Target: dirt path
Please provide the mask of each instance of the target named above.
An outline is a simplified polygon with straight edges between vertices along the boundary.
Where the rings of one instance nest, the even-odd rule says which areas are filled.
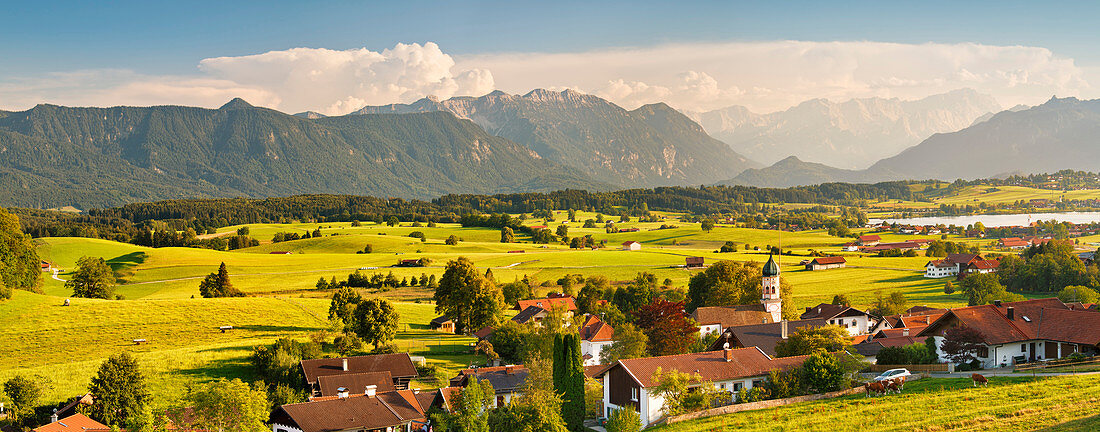
[[[67,282],[66,280],[62,279],[58,276],[60,269],[56,268],[51,268],[51,273],[52,271],[51,277],[55,280],[63,282]]]

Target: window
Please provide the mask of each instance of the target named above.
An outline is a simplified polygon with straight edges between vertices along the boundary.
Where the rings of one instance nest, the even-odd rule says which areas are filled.
[[[1027,345],[1025,344],[1021,344],[1021,352],[1027,352]]]
[[[639,399],[639,389],[637,388],[631,388],[631,400],[634,401],[638,401]]]
[[[743,384],[739,382],[737,382],[733,384],[733,390],[734,392],[738,392],[743,388]]]
[[[761,380],[753,380],[752,383],[752,387],[759,387],[763,385],[763,381]]]

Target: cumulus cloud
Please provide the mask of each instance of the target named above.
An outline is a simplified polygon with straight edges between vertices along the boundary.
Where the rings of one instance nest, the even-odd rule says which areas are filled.
[[[873,96],[912,99],[965,87],[991,94],[1005,106],[1040,103],[1054,94],[1061,96],[1098,97],[1089,82],[1100,70],[1084,68],[1042,47],[996,46],[969,43],[947,44],[904,44],[861,41],[841,42],[772,41],[768,42],[688,43],[570,53],[508,53],[450,56],[434,43],[400,44],[386,50],[297,48],[244,56],[207,58],[199,63],[196,73],[161,76],[144,75],[124,70],[104,70],[58,73],[38,78],[0,80],[0,108],[21,109],[43,102],[73,105],[131,105],[180,104],[215,107],[234,97],[288,112],[312,110],[328,114],[345,114],[366,105],[405,103],[430,95],[442,98],[463,95],[481,95],[496,89],[523,94],[535,88],[570,89],[596,94],[628,108],[659,101],[686,110],[706,110],[740,104],[758,112],[780,110],[812,98],[844,99]]]
[[[949,44],[905,44],[861,41],[843,42],[772,41],[768,42],[695,43],[571,53],[484,54],[458,57],[457,67],[479,67],[493,71],[497,88],[510,92],[521,92],[534,87],[559,86],[576,88],[602,95],[629,108],[658,99],[682,109],[703,110],[741,104],[758,111],[779,110],[812,98],[896,97],[912,99],[965,87],[993,95],[1004,104],[1039,103],[1054,94],[1094,97],[1095,92],[1086,79],[1094,74],[1042,47],[994,46],[969,43]]]

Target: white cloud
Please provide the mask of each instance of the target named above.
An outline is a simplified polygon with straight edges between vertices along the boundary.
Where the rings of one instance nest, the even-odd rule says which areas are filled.
[[[979,45],[971,43],[947,44],[905,44],[874,42],[828,42],[774,41],[770,42],[694,43],[570,53],[504,53],[451,57],[433,43],[398,45],[380,52],[363,49],[341,50],[298,48],[245,56],[208,58],[200,62],[197,73],[160,76],[143,75],[123,70],[100,70],[53,74],[41,77],[0,81],[0,109],[22,109],[44,102],[72,105],[123,105],[178,104],[215,107],[234,97],[289,112],[312,110],[338,115],[368,105],[408,102],[430,95],[445,98],[460,95],[480,95],[495,89],[522,94],[534,88],[571,89],[596,94],[628,108],[660,101],[682,109],[703,110],[741,104],[759,112],[783,109],[811,98],[843,99],[874,96],[913,99],[965,87],[994,95],[1005,106],[1040,103],[1054,94],[1061,96],[1098,97],[1089,82],[1100,70],[1084,68],[1041,47]]]

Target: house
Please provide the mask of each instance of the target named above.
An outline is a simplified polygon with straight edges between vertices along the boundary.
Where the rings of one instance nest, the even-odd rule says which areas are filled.
[[[685,268],[701,268],[705,266],[703,257],[685,257]]]
[[[352,394],[346,389],[334,397],[328,397],[302,403],[283,405],[275,409],[268,419],[273,432],[327,432],[334,431],[379,432],[409,432],[426,430],[428,406],[422,406],[422,401],[428,399],[419,397],[420,393],[409,390],[378,392],[374,389],[369,389],[359,394]]]
[[[363,393],[372,388],[377,392],[387,392],[396,390],[394,386],[392,377],[389,371],[381,371],[342,375],[326,375],[318,377],[317,385],[320,395],[317,397],[334,397],[339,395],[341,388],[353,393]]]
[[[34,432],[108,432],[112,430],[111,427],[98,422],[90,418],[83,414],[78,413],[58,420],[56,412],[51,419],[51,423],[33,429]]]
[[[1010,302],[996,301],[992,304],[951,309],[931,324],[919,332],[917,336],[935,338],[937,347],[941,347],[947,329],[957,326],[965,326],[977,330],[986,341],[976,355],[983,368],[1019,363],[1063,358],[1075,352],[1080,352],[1090,355],[1100,352],[1100,314],[1086,310],[1074,310],[1055,298]]]
[[[816,319],[824,319],[829,324],[838,325],[845,328],[853,336],[866,334],[870,334],[870,330],[876,323],[877,319],[868,313],[845,305],[838,305],[823,303],[813,307],[807,307],[805,312],[799,318],[803,320]]]
[[[1002,248],[1017,249],[1021,249],[1029,247],[1031,243],[1020,238],[1016,237],[1009,237],[1007,238],[1003,238],[998,240],[998,245]]]
[[[536,306],[543,309],[550,309],[555,305],[562,304],[568,312],[577,310],[574,299],[572,296],[556,293],[551,293],[546,298],[523,300],[519,300],[514,310],[522,311],[531,306]]]
[[[926,262],[924,277],[929,278],[939,278],[957,276],[972,262],[980,259],[978,255],[974,254],[949,254],[945,259]]]
[[[877,235],[862,235],[857,238],[861,246],[870,247],[876,246],[881,242],[881,238]]]
[[[844,268],[846,265],[846,259],[843,257],[819,257],[812,260],[805,265],[806,270],[813,271],[840,268]]]
[[[776,355],[776,346],[779,341],[787,339],[790,333],[802,328],[814,328],[828,325],[828,319],[811,319],[790,321],[784,320],[763,324],[736,326],[726,328],[717,340],[708,347],[708,351],[714,351],[721,350],[727,342],[731,348],[757,347],[766,354],[772,356]]]
[[[974,260],[968,264],[961,274],[963,276],[974,274],[978,274],[993,273],[997,271],[1001,262],[998,260]]]
[[[851,252],[855,252],[859,251],[859,244],[856,242],[850,242],[842,245],[842,250],[844,251]]]
[[[736,394],[739,390],[762,385],[771,370],[787,370],[801,365],[806,360],[806,356],[773,358],[755,347],[736,349],[724,349],[716,351],[656,357],[619,360],[595,377],[602,380],[604,389],[603,404],[607,417],[616,409],[630,409],[638,412],[643,428],[662,419],[663,398],[655,393],[655,372],[659,369],[664,372],[678,371],[690,374],[698,374],[701,380],[712,383],[720,390]],[[691,382],[688,388],[700,386],[701,382]]]
[[[314,396],[322,397],[319,378],[323,376],[332,376],[335,383],[339,387],[352,388],[339,381],[344,379],[353,380],[360,379],[351,375],[373,372],[389,372],[394,389],[402,390],[407,389],[409,381],[419,376],[409,354],[404,353],[302,360],[300,364],[307,382],[312,390]]]
[[[631,251],[636,251],[641,249],[641,243],[634,241],[628,241],[621,244],[622,250]]]
[[[907,242],[885,243],[878,243],[877,245],[869,247],[864,247],[861,251],[865,253],[876,253],[896,249],[903,251],[917,250],[923,247],[921,243],[913,241],[905,241]]]
[[[290,255],[293,253],[289,251],[271,251],[273,252],[269,252],[269,254],[286,255]]]
[[[514,398],[522,395],[522,388],[530,371],[522,365],[505,365],[507,366],[487,367],[461,370],[458,375],[450,380],[450,387],[466,387],[470,382],[470,378],[475,378],[479,381],[488,380],[495,391],[494,408],[506,405]]]
[[[40,261],[40,267],[42,271],[47,272],[51,271],[52,267],[52,265],[48,262],[44,261]]]
[[[611,326],[594,315],[586,314],[585,319],[578,331],[581,340],[580,345],[584,366],[591,366],[599,364],[601,354],[603,349],[613,343],[614,330]]]
[[[698,323],[701,337],[710,333],[717,333],[728,327],[767,323],[771,322],[771,314],[765,311],[762,304],[752,305],[719,306],[705,307],[699,307],[689,315]]]
[[[430,329],[436,330],[451,334],[455,333],[456,328],[453,320],[446,316],[440,316],[430,321]]]

